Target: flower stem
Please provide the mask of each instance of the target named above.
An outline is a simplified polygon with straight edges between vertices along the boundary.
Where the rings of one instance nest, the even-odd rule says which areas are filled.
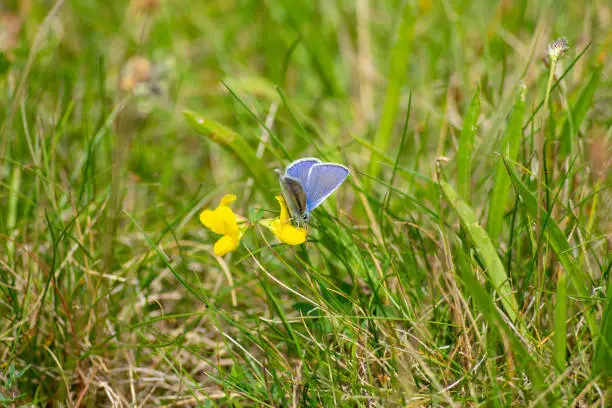
[[[546,134],[545,130],[547,117],[552,113],[549,108],[549,100],[553,82],[554,74],[557,62],[557,58],[553,56],[551,59],[548,81],[546,89],[544,104],[544,113],[540,130],[539,147],[538,145],[539,169],[537,183],[537,195],[538,199],[537,214],[537,218],[536,222],[538,231],[538,241],[541,242],[541,234],[544,234],[542,222],[542,205],[546,205],[543,195],[543,185],[545,178],[545,150]],[[543,283],[543,270],[544,260],[536,254],[537,258],[537,285],[541,290]],[[539,304],[541,291],[537,290],[537,299],[536,304]]]

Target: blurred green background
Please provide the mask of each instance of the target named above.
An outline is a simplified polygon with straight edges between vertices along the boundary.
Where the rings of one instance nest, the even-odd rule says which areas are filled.
[[[513,406],[605,406],[609,401],[612,330],[610,292],[612,197],[610,190],[611,117],[610,57],[612,8],[607,1],[518,1],[266,0],[182,1],[160,0],[12,1],[0,4],[0,402],[8,406]],[[307,155],[346,164],[352,177],[314,214],[307,244],[295,247],[280,244],[256,221],[279,214],[274,197],[280,190],[274,170]],[[211,250],[217,237],[198,222],[200,211],[215,207],[224,194],[237,194],[233,209],[250,221],[238,250],[220,259]],[[570,47],[558,61],[551,61],[548,45],[564,36]]]

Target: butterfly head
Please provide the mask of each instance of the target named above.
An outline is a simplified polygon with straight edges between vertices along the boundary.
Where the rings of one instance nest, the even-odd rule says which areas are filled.
[[[306,226],[309,222],[310,220],[309,213],[310,212],[306,211],[304,213],[295,217],[294,217],[293,221],[298,227],[302,227]]]

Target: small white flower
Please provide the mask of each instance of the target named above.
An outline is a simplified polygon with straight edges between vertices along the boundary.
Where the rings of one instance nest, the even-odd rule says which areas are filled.
[[[569,47],[565,38],[560,38],[551,43],[548,47],[548,55],[550,59],[555,61],[559,59],[569,48]]]

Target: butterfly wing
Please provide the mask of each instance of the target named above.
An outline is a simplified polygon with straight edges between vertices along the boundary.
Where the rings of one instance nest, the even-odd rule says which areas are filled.
[[[303,186],[297,179],[287,176],[281,176],[280,181],[281,191],[289,212],[292,219],[296,221],[303,219],[305,213],[307,209],[306,201],[307,199]]]
[[[307,181],[304,188],[306,195],[306,210],[309,212],[313,210],[318,206],[342,184],[349,174],[349,169],[343,165],[332,163],[319,163],[312,166],[309,172]]]
[[[288,165],[284,174],[297,180],[304,186],[306,185],[310,169],[315,165],[321,163],[320,159],[312,158],[304,158],[295,161]]]

